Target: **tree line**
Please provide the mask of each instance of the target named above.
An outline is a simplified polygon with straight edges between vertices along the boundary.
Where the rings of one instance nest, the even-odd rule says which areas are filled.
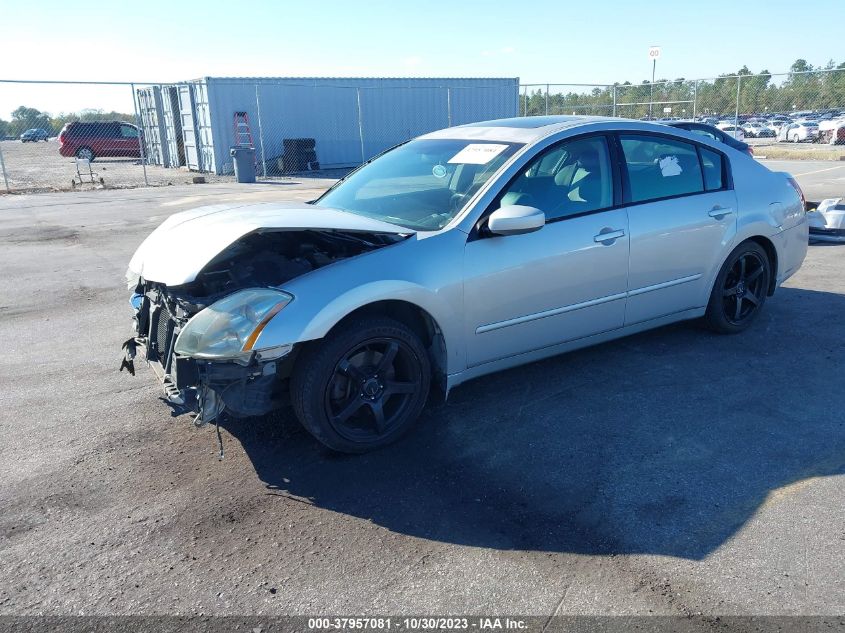
[[[11,120],[7,121],[0,118],[0,139],[7,137],[17,138],[23,131],[33,128],[42,128],[47,130],[51,136],[59,133],[63,126],[67,123],[75,121],[93,122],[122,120],[131,122],[135,120],[134,114],[129,114],[112,111],[107,112],[101,109],[84,109],[78,112],[66,113],[61,113],[55,116],[32,107],[20,106],[11,113]]]
[[[554,92],[555,85],[550,85],[548,97],[545,87],[537,87],[521,96],[520,113],[529,115],[548,114],[573,114],[611,115],[615,112],[618,117],[641,118],[649,116],[649,102],[653,103],[652,114],[654,118],[669,116],[684,118],[699,115],[732,115],[738,110],[739,114],[786,113],[796,110],[817,110],[833,108],[845,108],[845,62],[837,64],[832,60],[823,66],[814,67],[803,59],[798,59],[792,65],[784,80],[779,82],[767,69],[755,74],[746,65],[733,73],[724,74],[712,80],[663,79],[635,84],[628,81],[584,91]],[[664,107],[671,108],[671,113],[664,113]]]
[[[802,58],[792,64],[784,80],[779,82],[767,69],[755,74],[746,65],[734,73],[723,74],[713,80],[659,79],[652,85],[650,81],[634,84],[628,81],[585,91],[553,92],[555,85],[551,85],[547,96],[545,86],[536,88],[520,96],[520,114],[581,114],[610,115],[615,114],[622,117],[641,118],[649,116],[649,102],[654,103],[651,114],[655,118],[670,116],[683,118],[698,115],[729,116],[737,111],[741,114],[785,113],[797,110],[815,110],[831,108],[845,108],[845,62],[837,64],[832,60],[823,66],[815,67]],[[11,121],[0,120],[0,138],[17,137],[28,128],[44,128],[53,136],[67,123],[73,121],[135,121],[134,115],[99,109],[84,109],[78,112],[62,113],[55,116],[32,107],[21,106],[11,113]],[[671,113],[663,112],[666,107],[671,108]]]

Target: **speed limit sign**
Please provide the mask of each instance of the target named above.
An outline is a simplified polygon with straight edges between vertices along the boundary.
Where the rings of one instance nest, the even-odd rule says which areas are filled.
[[[658,46],[653,46],[649,48],[648,55],[649,61],[655,61],[660,58],[661,54],[661,48]]]

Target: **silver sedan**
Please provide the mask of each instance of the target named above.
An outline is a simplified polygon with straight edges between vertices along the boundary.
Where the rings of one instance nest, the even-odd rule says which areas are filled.
[[[734,335],[750,326],[777,287],[800,267],[807,251],[808,227],[801,190],[787,175],[771,172],[746,154],[698,135],[646,122],[585,117],[526,117],[465,125],[427,134],[389,151],[360,167],[311,204],[214,205],[171,216],[142,243],[127,270],[137,331],[124,345],[124,366],[134,373],[135,353],[142,353],[164,384],[168,399],[205,422],[227,415],[245,417],[262,414],[290,402],[300,422],[320,441],[337,451],[360,452],[383,446],[404,434],[421,413],[433,383],[445,392],[474,377],[685,319],[700,319],[714,331]]]

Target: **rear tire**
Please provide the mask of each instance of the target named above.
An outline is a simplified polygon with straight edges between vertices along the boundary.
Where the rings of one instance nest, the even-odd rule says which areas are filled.
[[[746,241],[733,250],[724,263],[715,281],[704,318],[704,324],[713,331],[724,334],[736,334],[748,328],[761,311],[767,297],[771,278],[771,264],[765,250],[756,242]]]
[[[317,439],[332,450],[347,453],[362,453],[379,448],[395,441],[410,430],[424,407],[430,386],[431,366],[427,353],[419,337],[403,323],[384,317],[362,317],[353,320],[325,338],[305,348],[298,357],[291,380],[291,400],[296,415],[305,428]]]
[[[78,149],[75,155],[78,158],[84,160],[88,160],[92,162],[95,160],[96,157],[92,149],[86,146],[85,146]]]

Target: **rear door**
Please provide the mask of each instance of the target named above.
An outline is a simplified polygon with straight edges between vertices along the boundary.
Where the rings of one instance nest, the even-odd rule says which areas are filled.
[[[726,255],[736,231],[736,199],[729,176],[729,166],[724,155],[712,149],[669,136],[637,133],[619,135],[625,173],[625,194],[630,232],[630,255],[628,297],[625,320],[626,326],[706,305],[712,281]]]

